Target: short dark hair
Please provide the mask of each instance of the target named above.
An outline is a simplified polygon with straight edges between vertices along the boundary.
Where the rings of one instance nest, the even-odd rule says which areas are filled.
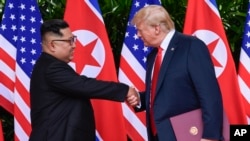
[[[65,21],[61,19],[51,19],[53,20],[48,20],[43,23],[40,28],[41,37],[42,37],[43,39],[45,34],[50,32],[51,33],[61,36],[63,36],[63,34],[59,31],[62,29],[68,28],[69,26],[69,24]]]

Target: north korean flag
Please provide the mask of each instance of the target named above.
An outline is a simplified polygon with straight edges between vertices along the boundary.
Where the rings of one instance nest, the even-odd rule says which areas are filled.
[[[216,74],[217,80],[218,80],[222,95],[224,109],[230,124],[247,124],[246,116],[242,100],[244,100],[240,92],[235,65],[227,39],[222,22],[217,6],[216,1],[214,0],[189,0],[188,2],[185,20],[184,33],[189,34],[196,36],[205,42],[210,52],[214,66]]]
[[[76,70],[79,74],[83,74],[89,77],[92,77],[100,80],[104,80],[117,81],[117,75],[116,71],[112,52],[105,26],[97,0],[68,0],[66,4],[66,9],[65,13],[64,18],[70,25],[70,29],[72,30],[73,34],[77,36],[77,40],[74,59],[71,64]],[[98,140],[111,141],[126,141],[127,139],[125,129],[124,121],[121,107],[121,103],[116,102],[101,100],[92,100],[92,104],[94,108],[95,118],[96,123]]]

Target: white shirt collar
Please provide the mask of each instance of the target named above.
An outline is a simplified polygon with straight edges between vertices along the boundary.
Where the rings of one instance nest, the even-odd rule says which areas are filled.
[[[170,31],[169,32],[166,36],[162,42],[160,46],[164,51],[166,51],[173,36],[175,32],[175,29],[174,29]]]

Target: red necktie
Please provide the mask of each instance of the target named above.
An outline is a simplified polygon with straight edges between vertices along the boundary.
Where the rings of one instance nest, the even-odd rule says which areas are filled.
[[[153,73],[151,84],[151,94],[150,109],[150,114],[151,128],[154,136],[155,134],[156,136],[156,128],[153,115],[153,104],[156,92],[156,89],[158,77],[159,72],[162,60],[162,48],[160,47],[158,47],[158,51],[155,61]]]

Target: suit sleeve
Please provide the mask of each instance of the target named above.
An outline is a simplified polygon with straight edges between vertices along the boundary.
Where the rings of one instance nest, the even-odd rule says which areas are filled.
[[[134,107],[135,112],[141,112],[147,109],[146,108],[145,102],[146,104],[145,99],[145,92],[141,92],[139,93],[140,95],[140,100],[141,104],[140,107],[136,107],[138,106]]]
[[[202,41],[194,39],[191,43],[190,52],[189,51],[188,62],[188,67],[191,78],[195,88],[197,90],[198,98],[200,102],[202,110],[204,127],[203,138],[214,139],[221,139],[222,127],[223,112],[222,99],[218,83],[216,77],[213,64],[207,47]]]
[[[127,85],[120,83],[115,82],[98,80],[93,78],[89,78],[85,76],[81,76],[76,73],[69,65],[65,64],[62,62],[57,62],[51,64],[46,71],[46,81],[48,81],[48,84],[52,86],[53,87],[55,91],[59,91],[59,93],[67,95],[73,97],[88,98],[103,99],[117,101],[123,102],[125,99],[129,88]]]

